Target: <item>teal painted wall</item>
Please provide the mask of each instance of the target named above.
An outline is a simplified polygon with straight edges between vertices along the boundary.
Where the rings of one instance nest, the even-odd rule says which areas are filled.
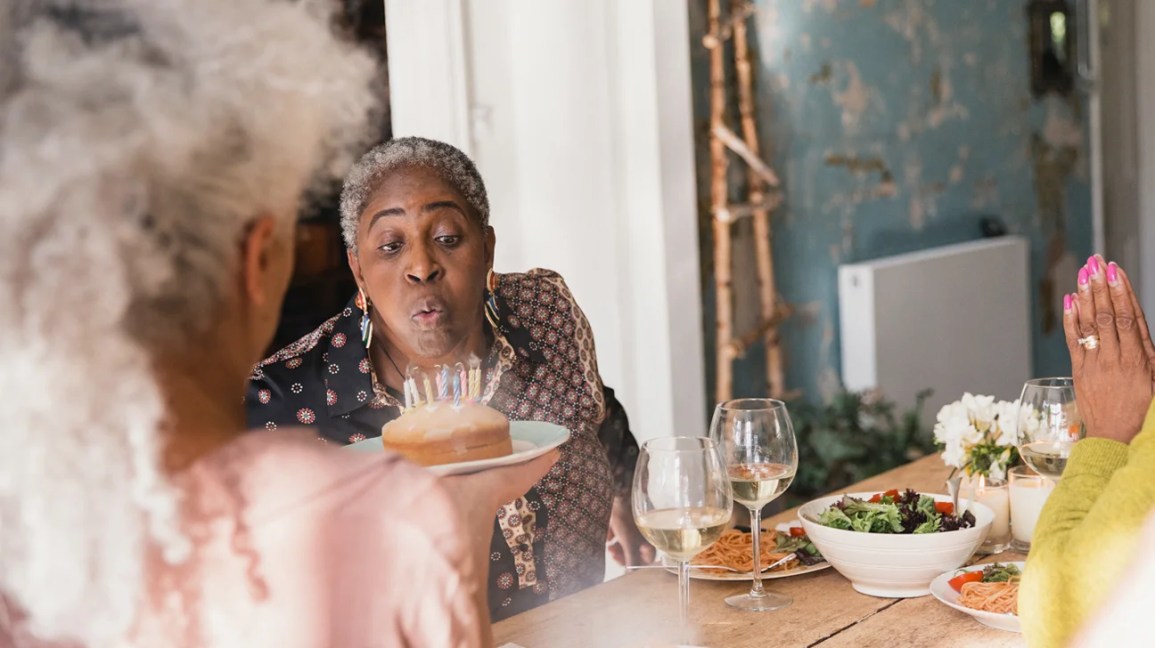
[[[1084,97],[1033,99],[1030,93],[1025,0],[758,0],[754,37],[759,120],[764,149],[782,179],[786,201],[773,216],[773,250],[779,290],[798,312],[783,328],[788,386],[813,400],[832,393],[840,387],[837,297],[837,265],[979,238],[979,219],[993,214],[1031,241],[1033,358],[1035,375],[1069,374],[1060,321],[1062,292],[1074,289],[1074,272],[1091,251],[1091,218],[1087,131]],[[705,0],[693,0],[691,10],[703,268],[710,395],[713,391],[713,323],[712,246],[706,206],[709,200],[708,107],[708,53],[700,44],[706,29]],[[752,252],[737,253],[735,270],[741,321],[752,325],[756,298]],[[756,348],[735,369],[735,395],[765,394],[763,352]],[[748,246],[752,235],[747,224],[737,229],[739,246]],[[975,317],[999,317],[975,304]],[[735,178],[745,173],[741,165],[731,164]]]

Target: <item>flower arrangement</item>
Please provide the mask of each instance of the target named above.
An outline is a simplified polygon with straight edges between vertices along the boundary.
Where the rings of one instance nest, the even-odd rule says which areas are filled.
[[[1017,421],[1020,417],[1018,401],[995,401],[994,396],[974,395],[967,393],[960,400],[946,405],[938,412],[933,432],[936,444],[942,452],[943,462],[957,470],[962,469],[968,477],[978,475],[998,481],[1005,481],[1008,468],[1018,463],[1019,459],[1016,443],[1017,437]]]

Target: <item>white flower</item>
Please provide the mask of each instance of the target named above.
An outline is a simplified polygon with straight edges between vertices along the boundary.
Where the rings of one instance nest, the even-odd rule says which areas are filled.
[[[935,441],[939,443],[947,443],[957,440],[948,436],[948,427],[943,421],[935,424],[933,431]]]
[[[967,454],[964,450],[961,443],[947,443],[942,453],[942,458],[945,464],[957,468],[962,468],[967,460]]]
[[[977,428],[974,424],[968,421],[956,421],[951,423],[959,429],[956,433],[967,446],[973,446],[982,442],[984,438],[984,433]]]
[[[1037,432],[1041,424],[1041,413],[1033,407],[1025,407],[1020,410],[1018,418],[1018,428],[1028,435],[1032,435]]]
[[[993,396],[973,395],[969,393],[965,393],[961,401],[963,405],[969,412],[972,420],[978,423],[989,423],[994,420],[995,413]]]
[[[967,408],[963,405],[961,401],[957,401],[943,406],[936,416],[936,421],[941,422],[953,418],[964,418],[968,416]]]
[[[937,414],[934,435],[936,442],[943,446],[942,459],[947,465],[972,471],[977,456],[983,456],[991,464],[987,472],[992,479],[1005,480],[1007,466],[1017,441],[1017,422],[1020,416],[1018,402],[998,401],[992,396],[965,393],[959,401],[943,406]]]
[[[1019,403],[1017,400],[1012,402],[1004,401],[1000,401],[996,407],[998,414],[998,425],[1000,433],[996,443],[1002,446],[1012,446],[1017,445],[1017,433],[1019,414]]]

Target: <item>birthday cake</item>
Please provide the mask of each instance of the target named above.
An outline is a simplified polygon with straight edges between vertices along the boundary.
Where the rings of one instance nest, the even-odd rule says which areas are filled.
[[[385,448],[396,451],[418,465],[428,466],[501,457],[513,453],[508,419],[502,413],[479,403],[463,402],[456,407],[451,403],[434,403],[409,409],[400,417],[386,424],[382,430],[382,440]]]
[[[381,436],[384,448],[398,452],[417,465],[429,466],[502,457],[512,454],[509,420],[500,412],[480,403],[480,370],[473,365],[468,372],[459,364],[457,368],[439,367],[434,370],[433,379],[419,371],[411,370],[405,384],[406,406],[401,416],[383,426]]]

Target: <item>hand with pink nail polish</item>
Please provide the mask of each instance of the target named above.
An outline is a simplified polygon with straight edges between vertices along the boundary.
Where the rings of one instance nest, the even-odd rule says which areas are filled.
[[[1128,444],[1139,431],[1155,392],[1155,352],[1144,315],[1125,272],[1114,263],[1106,264],[1092,256],[1078,273],[1079,293],[1064,296],[1064,329],[1071,359],[1077,401],[1087,429],[1087,436],[1107,438]]]

